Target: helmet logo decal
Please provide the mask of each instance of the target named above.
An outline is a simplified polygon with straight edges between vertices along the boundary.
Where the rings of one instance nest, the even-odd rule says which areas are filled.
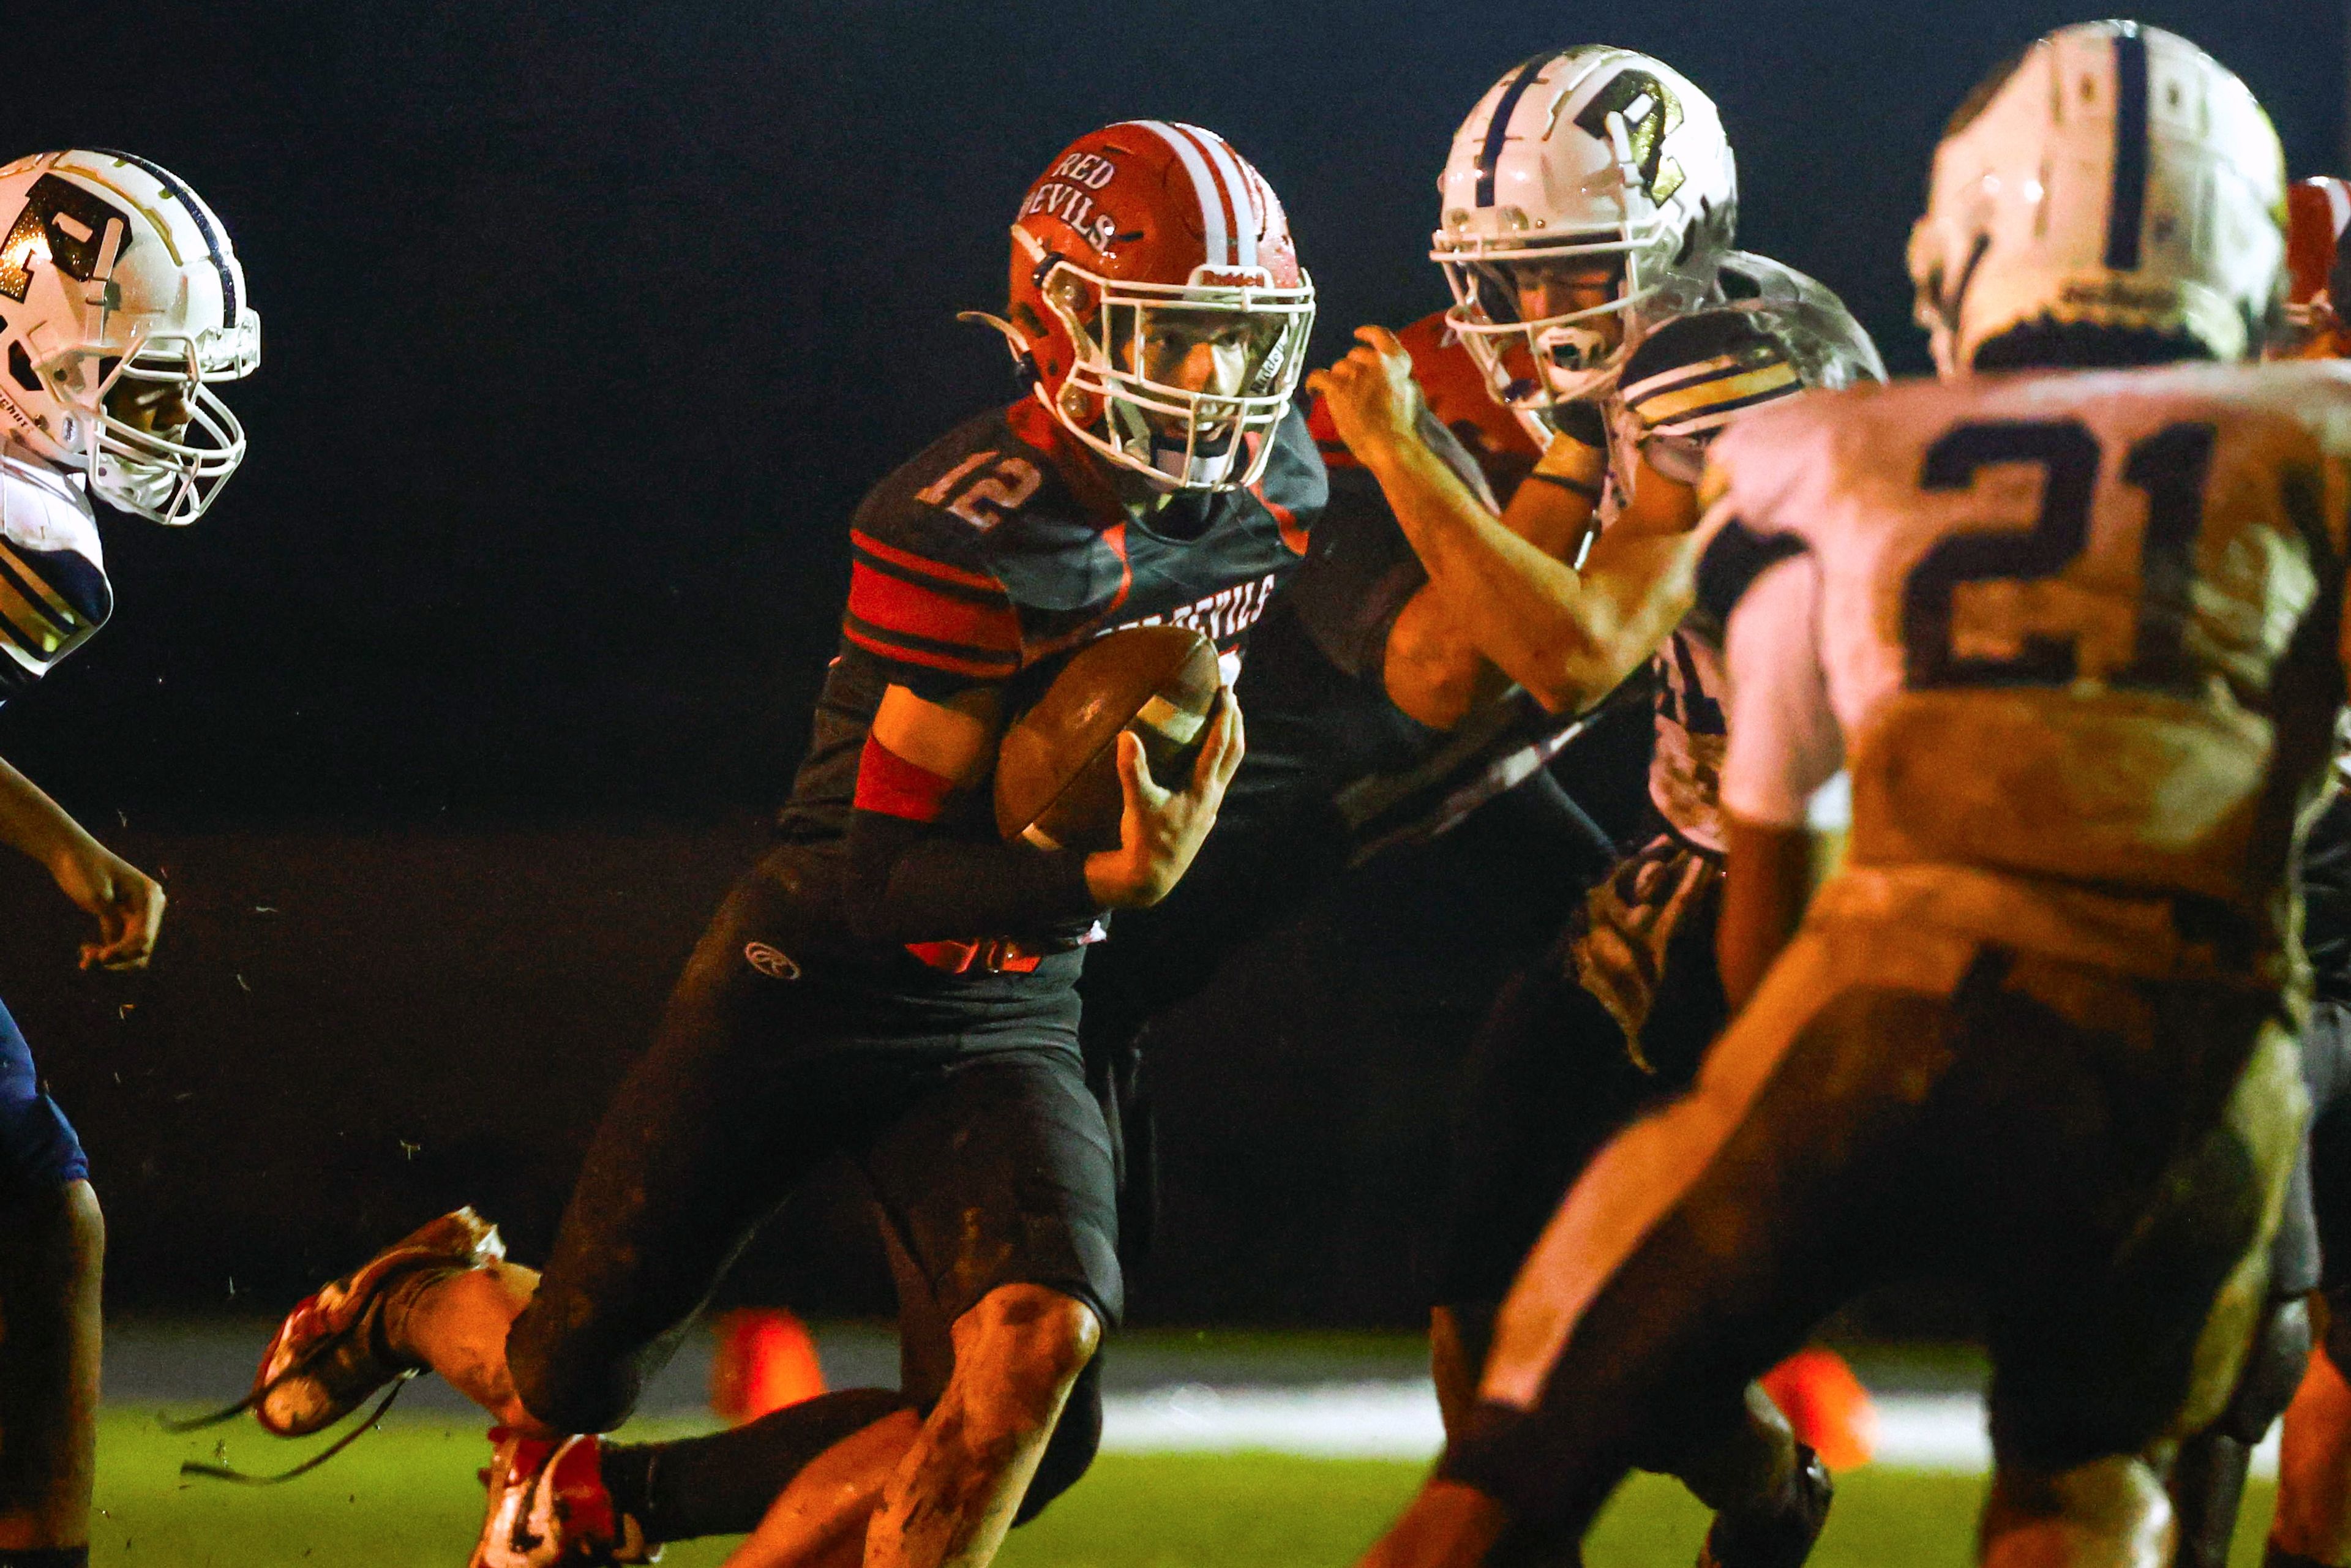
[[[1613,78],[1593,96],[1574,121],[1579,128],[1603,141],[1611,140],[1610,118],[1621,115],[1629,146],[1629,162],[1637,173],[1640,190],[1654,203],[1667,202],[1686,180],[1680,165],[1664,157],[1666,139],[1683,123],[1682,105],[1662,81],[1649,72],[1627,69]]]
[[[1118,166],[1110,159],[1093,154],[1073,154],[1061,160],[1047,181],[1035,187],[1023,204],[1018,216],[1023,219],[1041,214],[1056,217],[1070,227],[1098,254],[1107,251],[1114,236],[1115,222],[1108,213],[1096,213],[1093,193],[1101,191],[1115,178]]]
[[[68,277],[83,283],[91,280],[100,261],[108,225],[120,225],[126,247],[131,227],[123,213],[96,194],[55,174],[44,174],[31,185],[24,206],[0,245],[0,294],[20,303],[27,299],[35,262],[44,258]]]
[[[2116,141],[2105,265],[2116,271],[2137,271],[2141,264],[2142,236],[2149,165],[2149,99],[2151,87],[2147,39],[2135,26],[2127,24],[2114,36]]]

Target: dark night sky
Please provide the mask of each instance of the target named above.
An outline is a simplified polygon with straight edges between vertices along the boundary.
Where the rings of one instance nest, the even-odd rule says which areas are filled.
[[[1846,295],[1900,371],[1924,368],[1900,260],[1938,123],[1995,57],[2080,12],[2051,4],[1662,1],[1618,12],[1514,5],[747,5],[503,1],[451,5],[142,5],[100,28],[75,8],[37,10],[10,31],[7,152],[80,141],[138,150],[190,179],[231,225],[266,328],[264,370],[236,398],[255,454],[211,517],[180,534],[122,519],[109,531],[120,603],[114,626],[0,724],[0,747],[99,821],[118,808],[158,822],[712,812],[766,803],[781,791],[845,577],[844,518],[861,491],[940,428],[1009,391],[1000,348],[951,313],[1001,299],[1005,225],[1019,192],[1062,143],[1102,120],[1145,114],[1196,120],[1226,133],[1282,192],[1322,294],[1324,357],[1363,319],[1401,322],[1443,301],[1425,251],[1436,173],[1452,129],[1493,77],[1524,55],[1593,36],[1663,55],[1717,96],[1742,159],[1745,243],[1814,273]],[[2340,16],[2321,5],[2203,3],[2145,6],[2242,72],[2273,112],[2298,174],[2337,165],[2346,53]]]

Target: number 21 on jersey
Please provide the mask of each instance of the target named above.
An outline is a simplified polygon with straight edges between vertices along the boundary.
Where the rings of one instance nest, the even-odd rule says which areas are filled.
[[[2080,631],[2050,627],[2023,633],[2011,654],[1986,656],[1962,653],[1955,642],[1955,604],[1962,586],[1975,583],[2038,581],[2058,577],[2089,549],[2104,456],[2099,438],[2076,420],[1970,423],[1954,427],[1928,450],[1919,484],[1929,494],[1972,490],[1985,469],[2006,464],[2038,467],[2043,478],[2040,510],[2031,528],[1970,530],[1941,538],[1912,568],[1902,587],[1901,621],[1907,685],[1913,689],[1976,685],[2064,685],[2078,674]],[[2185,653],[2198,538],[2217,435],[2211,423],[2189,422],[2168,425],[2128,446],[2119,470],[2120,484],[2144,496],[2145,527],[2139,548],[2139,583],[2130,658],[2107,677],[2116,686],[2184,694],[2196,686],[2198,674]]]

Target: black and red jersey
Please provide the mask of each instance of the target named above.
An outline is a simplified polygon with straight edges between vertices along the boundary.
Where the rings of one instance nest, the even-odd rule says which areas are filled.
[[[841,648],[818,702],[812,742],[780,821],[787,839],[811,844],[845,838],[863,744],[884,688],[894,683],[935,701],[987,684],[1006,688],[1008,718],[1033,703],[1072,649],[1111,630],[1156,622],[1192,625],[1215,641],[1232,679],[1249,628],[1301,560],[1328,492],[1325,472],[1303,417],[1293,409],[1271,436],[1276,445],[1259,482],[1245,490],[1180,494],[1149,518],[1123,509],[1098,469],[1032,399],[967,421],[882,482],[860,506],[852,523],[852,569]],[[972,832],[982,831],[985,801],[973,803]]]

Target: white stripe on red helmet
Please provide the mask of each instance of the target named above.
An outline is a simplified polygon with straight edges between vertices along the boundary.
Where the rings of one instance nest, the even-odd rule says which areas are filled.
[[[1163,139],[1176,154],[1201,205],[1205,264],[1215,268],[1231,265],[1233,249],[1227,224],[1228,203],[1223,199],[1218,182],[1198,145],[1174,125],[1155,120],[1134,122]]]
[[[1195,138],[1207,153],[1233,220],[1231,231],[1234,237],[1233,264],[1242,269],[1258,267],[1257,225],[1250,182],[1242,169],[1238,157],[1221,137],[1193,126],[1179,123],[1176,129]]]

